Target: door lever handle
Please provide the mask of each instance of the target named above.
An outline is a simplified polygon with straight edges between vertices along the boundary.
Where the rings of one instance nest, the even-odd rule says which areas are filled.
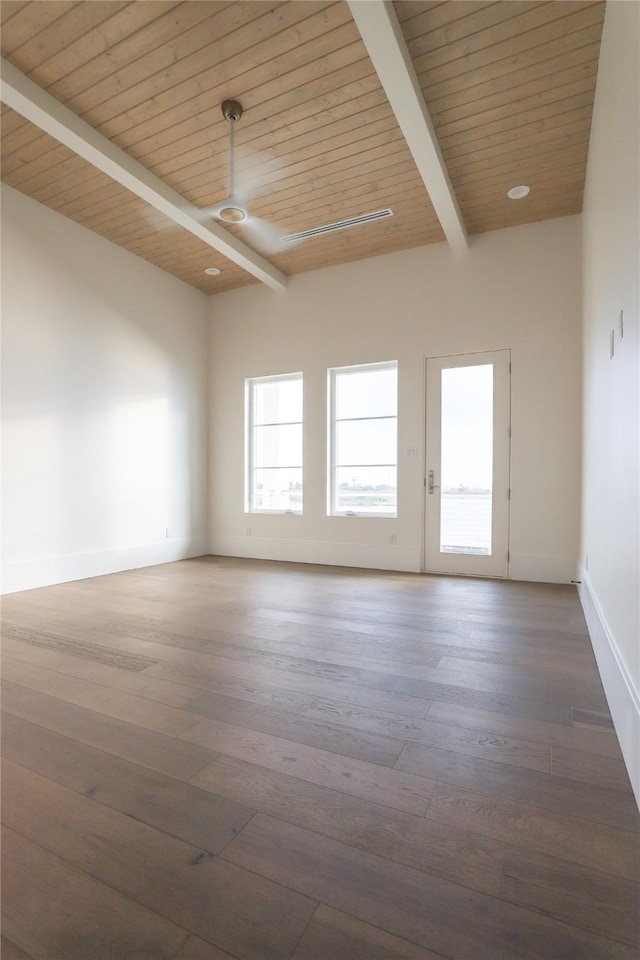
[[[428,470],[428,493],[433,494],[435,489],[440,487],[440,485],[434,483],[434,470]]]

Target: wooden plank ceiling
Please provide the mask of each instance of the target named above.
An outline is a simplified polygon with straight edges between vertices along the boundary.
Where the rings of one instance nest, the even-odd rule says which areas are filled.
[[[444,235],[410,151],[345,2],[173,0],[79,0],[4,0],[2,4],[2,57],[198,208],[210,208],[229,194],[229,126],[219,110],[223,99],[240,99],[245,112],[236,126],[236,179],[248,195],[250,212],[287,234],[391,206],[394,217],[272,250],[244,227],[228,228],[287,275],[444,240]],[[397,0],[394,5],[468,233],[472,234],[580,212],[589,133],[605,3],[575,0],[546,2]],[[7,106],[2,107],[2,181],[211,295],[255,282],[255,278],[72,152]],[[525,182],[532,190],[524,201],[508,201],[506,189]],[[219,277],[206,277],[204,267],[218,267]]]

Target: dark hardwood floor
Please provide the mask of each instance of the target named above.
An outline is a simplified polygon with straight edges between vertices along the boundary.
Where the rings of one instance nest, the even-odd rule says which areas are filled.
[[[639,960],[639,817],[616,739],[575,590],[567,586],[444,578],[209,557],[15,594],[3,601],[3,960],[542,960]]]

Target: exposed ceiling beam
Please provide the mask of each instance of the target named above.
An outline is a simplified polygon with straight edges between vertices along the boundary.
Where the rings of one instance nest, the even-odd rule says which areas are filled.
[[[464,223],[414,67],[391,0],[348,0],[352,15],[417,166],[446,237],[453,251],[459,253],[468,251],[468,242]]]
[[[4,103],[155,208],[261,281],[275,289],[282,290],[288,285],[286,276],[190,202],[101,134],[4,59],[0,59],[0,98]]]

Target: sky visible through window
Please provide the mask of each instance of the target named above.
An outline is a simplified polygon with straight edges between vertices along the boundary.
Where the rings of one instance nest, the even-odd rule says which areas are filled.
[[[493,459],[493,364],[448,368],[442,371],[441,483],[443,491],[464,488],[481,491],[490,491],[492,487]]]
[[[441,485],[440,552],[484,555],[491,554],[492,545],[493,425],[493,364],[442,369],[441,394]]]

